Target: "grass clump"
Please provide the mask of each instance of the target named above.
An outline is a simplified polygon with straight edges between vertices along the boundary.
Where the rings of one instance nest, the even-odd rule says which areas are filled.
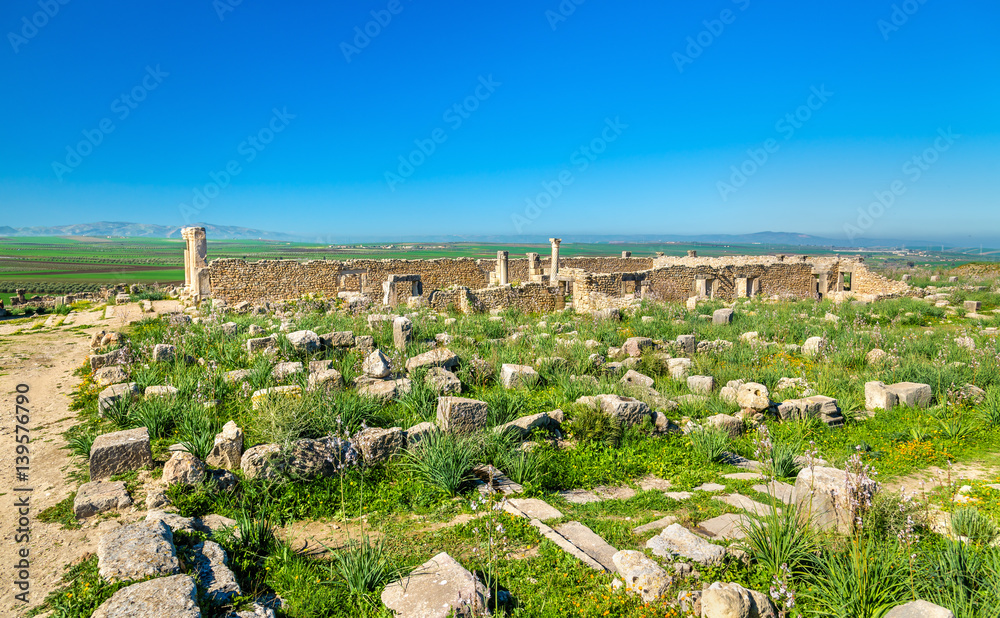
[[[694,453],[704,461],[715,463],[721,461],[730,444],[730,436],[727,430],[713,426],[707,425],[693,428],[689,436]]]
[[[480,450],[479,444],[474,438],[458,436],[443,432],[431,432],[414,448],[407,451],[404,457],[404,468],[426,484],[450,496],[455,496],[473,480],[472,470]]]

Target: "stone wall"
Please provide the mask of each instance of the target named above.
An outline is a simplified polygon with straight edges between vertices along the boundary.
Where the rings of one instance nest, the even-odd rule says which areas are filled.
[[[565,298],[559,291],[542,284],[524,284],[499,286],[474,290],[464,287],[433,291],[429,296],[428,303],[434,310],[443,311],[453,309],[466,313],[476,313],[515,308],[527,313],[548,313],[565,307]]]
[[[818,292],[838,298],[853,296],[872,298],[907,294],[911,289],[905,283],[891,280],[870,271],[861,261],[835,257],[811,258],[800,255],[781,256],[681,257],[636,258],[606,257],[570,258],[560,261],[560,277],[573,279],[568,285],[577,310],[586,311],[612,306],[625,306],[640,297],[663,301],[682,301],[696,295],[731,301],[742,296],[764,295],[769,297],[816,298]],[[453,259],[411,260],[396,259],[298,262],[290,260],[265,260],[251,262],[235,259],[215,259],[205,268],[211,295],[232,304],[244,301],[255,303],[300,297],[305,294],[319,294],[331,297],[342,291],[361,291],[377,302],[382,300],[383,284],[390,275],[420,275],[422,296],[436,307],[451,303],[475,312],[514,306],[530,312],[543,312],[563,307],[562,294],[540,283],[528,283],[527,259],[509,259],[509,280],[518,285],[490,287],[490,279],[496,268],[496,260]],[[844,292],[841,285],[850,272],[850,292]],[[547,268],[550,257],[541,260],[542,268]]]

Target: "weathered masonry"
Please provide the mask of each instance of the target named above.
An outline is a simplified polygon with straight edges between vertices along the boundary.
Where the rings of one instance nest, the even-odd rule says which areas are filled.
[[[698,257],[692,250],[687,257],[632,257],[628,251],[616,256],[565,258],[559,255],[560,238],[551,238],[552,253],[543,259],[538,253],[528,253],[525,258],[511,259],[507,251],[499,251],[495,260],[466,258],[419,260],[394,259],[330,261],[259,260],[219,259],[208,262],[204,228],[184,228],[186,293],[196,300],[212,297],[231,304],[297,298],[307,294],[334,296],[364,295],[387,306],[423,303],[442,310],[450,306],[469,312],[517,307],[527,311],[550,311],[567,306],[568,300],[577,311],[593,311],[613,307],[625,307],[640,300],[682,301],[694,298],[732,300],[743,297],[816,298],[875,298],[906,295],[911,289],[905,283],[890,280],[869,270],[861,260],[835,257],[813,258],[800,255],[772,256]]]

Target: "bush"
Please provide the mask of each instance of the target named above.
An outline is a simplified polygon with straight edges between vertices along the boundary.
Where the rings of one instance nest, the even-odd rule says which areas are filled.
[[[951,528],[956,535],[967,538],[976,543],[989,544],[1000,535],[997,525],[990,517],[982,513],[976,507],[961,507],[954,510],[951,515]]]
[[[617,447],[621,440],[623,432],[620,423],[601,410],[583,405],[575,405],[570,408],[572,416],[565,426],[568,431],[579,443],[600,443],[610,447]]]
[[[716,462],[720,461],[730,445],[730,436],[726,430],[712,426],[703,426],[694,428],[689,435],[694,452],[700,458],[709,462]]]
[[[754,561],[765,569],[770,576],[780,575],[782,565],[786,565],[792,574],[799,574],[810,561],[816,546],[815,539],[809,527],[801,525],[798,510],[794,505],[787,505],[780,509],[773,503],[769,513],[759,516],[748,515],[741,526],[746,536],[743,542],[748,552]]]
[[[455,496],[473,480],[472,470],[480,447],[473,438],[457,436],[441,432],[436,432],[430,434],[422,440],[416,448],[407,451],[404,456],[404,467],[427,484],[451,496]]]
[[[351,594],[358,596],[365,596],[380,590],[388,583],[398,577],[399,571],[390,561],[382,539],[374,543],[365,535],[361,540],[350,544],[347,549],[335,553],[330,565],[330,573],[338,575],[341,580],[333,583],[345,585]]]
[[[813,615],[837,618],[878,618],[891,608],[908,600],[910,592],[906,574],[909,570],[901,561],[897,548],[870,537],[853,537],[845,554],[826,552],[817,560],[817,569],[808,576],[809,588],[800,595],[808,599]]]

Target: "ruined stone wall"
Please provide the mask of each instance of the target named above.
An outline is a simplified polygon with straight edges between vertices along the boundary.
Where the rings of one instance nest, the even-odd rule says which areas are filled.
[[[245,301],[253,303],[294,298],[307,294],[319,294],[335,297],[339,289],[340,276],[344,268],[344,263],[336,261],[314,261],[301,263],[293,260],[264,260],[249,262],[239,259],[216,259],[207,266],[212,297],[233,304]]]
[[[624,258],[611,256],[607,257],[584,257],[568,258],[560,256],[560,270],[568,268],[577,268],[594,273],[635,272],[650,269],[653,265],[653,258],[632,257]],[[508,277],[509,281],[528,281],[527,258],[511,258],[508,262],[509,266]],[[551,253],[540,253],[539,259],[541,268],[546,271],[550,271],[551,263]],[[495,260],[489,260],[491,268],[495,266]]]
[[[851,280],[851,292],[861,295],[894,296],[902,296],[912,294],[913,290],[906,282],[892,280],[873,272],[862,263],[855,263],[854,270]]]
[[[545,313],[564,308],[566,299],[556,290],[541,284],[523,284],[514,286],[508,285],[474,290],[464,287],[433,291],[429,296],[428,304],[437,311],[457,310],[467,313],[480,313],[498,309],[516,308],[526,313]]]
[[[465,286],[473,289],[484,288],[489,285],[489,273],[495,269],[495,260],[477,260],[470,258],[459,258],[455,259],[442,258],[427,260],[414,260],[392,259],[378,260],[356,259],[343,262],[346,269],[367,271],[367,285],[364,292],[374,298],[382,296],[382,284],[390,274],[401,275],[420,275],[425,297],[433,290],[457,286]]]

